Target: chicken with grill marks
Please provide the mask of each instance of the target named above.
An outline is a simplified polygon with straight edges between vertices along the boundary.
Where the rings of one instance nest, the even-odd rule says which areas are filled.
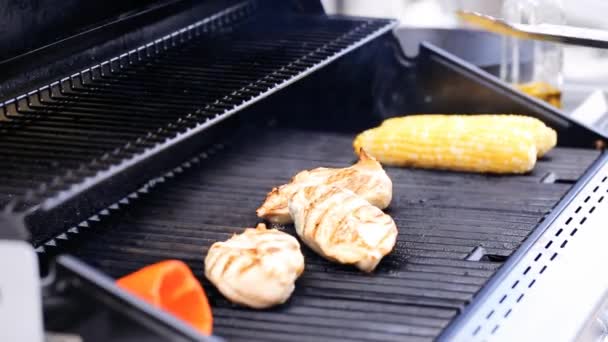
[[[359,154],[360,160],[355,164],[346,168],[327,168],[323,167],[302,171],[295,175],[289,183],[273,189],[267,196],[264,203],[257,210],[257,216],[273,223],[288,224],[293,222],[288,206],[288,202],[295,193],[304,187],[322,185],[333,186],[350,190],[380,209],[388,207],[392,198],[392,182],[379,162],[362,150]]]
[[[214,243],[210,248],[205,259],[205,274],[208,280],[215,285],[222,294],[231,301],[248,307],[260,309],[283,303],[289,298],[295,287],[294,283],[304,270],[304,260],[297,238],[275,229],[267,229],[264,224],[258,224],[256,228],[247,228],[243,233],[233,236],[226,241]]]
[[[309,247],[322,256],[332,261],[344,264],[351,264],[363,271],[368,272],[373,271],[384,256],[391,252],[396,242],[397,230],[395,223],[391,217],[382,211],[351,191],[337,187],[321,186],[313,186],[299,189],[289,202],[289,210],[295,222],[296,232]]]

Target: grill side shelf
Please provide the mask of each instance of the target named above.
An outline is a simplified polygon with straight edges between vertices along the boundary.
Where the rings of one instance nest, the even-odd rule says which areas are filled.
[[[601,273],[603,262],[608,255],[605,245],[608,235],[605,225],[608,212],[608,153],[605,152],[561,201],[553,211],[493,277],[465,310],[444,332],[440,339],[444,341],[498,341],[531,340],[573,340],[581,333],[580,329],[591,319],[596,305],[604,297],[608,283]]]
[[[17,156],[6,161],[16,172],[15,188],[41,184],[33,191],[8,203],[8,210],[22,215],[31,233],[33,245],[39,245],[118,200],[145,182],[184,160],[205,144],[205,133],[248,106],[278,91],[392,29],[396,23],[390,20],[302,15],[293,14],[278,18],[264,14],[255,1],[247,1],[184,28],[162,38],[0,105],[2,115],[0,145],[9,145]]]

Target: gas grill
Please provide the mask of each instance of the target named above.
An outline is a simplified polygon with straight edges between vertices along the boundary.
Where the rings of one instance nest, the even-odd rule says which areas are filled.
[[[607,138],[591,127],[573,121],[551,107],[518,92],[488,74],[430,44],[422,44],[418,56],[404,55],[392,20],[325,15],[320,3],[305,1],[131,1],[101,6],[79,0],[65,2],[63,17],[50,1],[35,8],[20,7],[17,1],[8,1],[9,17],[38,18],[28,27],[17,26],[8,35],[3,57],[0,115],[0,200],[5,244],[25,239],[39,260],[44,329],[65,338],[82,337],[85,341],[132,340],[363,340],[516,340],[522,336],[570,338],[595,336],[597,316],[602,318],[606,285],[593,271],[605,252],[601,247],[608,192],[608,156],[598,149]],[[537,117],[558,131],[560,144],[527,175],[499,176],[386,167],[394,185],[394,199],[387,210],[400,228],[396,249],[370,275],[325,260],[303,246],[307,267],[288,303],[269,310],[251,310],[230,304],[203,276],[203,259],[210,245],[259,222],[254,212],[272,187],[285,183],[296,172],[320,166],[345,167],[355,160],[351,145],[355,134],[397,114],[439,113],[520,113]],[[165,258],[186,261],[205,287],[214,313],[214,337],[204,337],[180,321],[118,289],[112,280]],[[0,298],[29,296],[32,289],[16,289],[9,276],[0,279]],[[0,315],[7,325],[34,317],[17,315],[10,303],[0,301]],[[13,44],[28,30],[41,32],[34,40]],[[5,249],[3,269],[19,267]],[[558,328],[549,320],[566,316],[569,321]],[[295,234],[293,226],[280,226],[286,233]],[[556,295],[571,306],[556,305]]]

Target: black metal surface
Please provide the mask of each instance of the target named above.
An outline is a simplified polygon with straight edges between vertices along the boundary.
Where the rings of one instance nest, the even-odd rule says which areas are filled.
[[[72,39],[71,49],[60,43],[39,51],[39,67],[31,58],[3,64],[10,79],[0,85],[1,96],[106,58],[109,51],[124,50],[194,21],[208,18],[197,26],[43,88],[1,106],[0,117],[0,206],[32,187],[39,190],[10,204],[21,216],[6,216],[13,223],[22,218],[31,232],[34,245],[42,245],[49,257],[68,249],[116,277],[162,258],[181,258],[190,264],[201,278],[204,251],[212,243],[257,222],[254,212],[268,190],[301,169],[319,166],[344,166],[353,161],[350,145],[353,130],[371,125],[388,116],[434,111],[457,112],[515,112],[540,117],[559,130],[561,145],[590,147],[599,136],[539,102],[514,92],[490,77],[431,46],[424,46],[419,56],[406,59],[394,36],[387,34],[391,21],[323,16],[318,2],[209,0],[187,8],[190,1],[167,1],[167,12],[152,9],[149,15],[133,15],[134,21],[118,19],[119,25],[99,26],[100,36],[85,33]],[[397,193],[391,210],[401,230],[397,251],[385,260],[375,275],[367,276],[346,267],[329,264],[307,250],[307,269],[290,303],[274,310],[258,312],[232,307],[208,284],[219,335],[242,340],[339,340],[374,340],[433,339],[451,321],[503,262],[512,253],[597,155],[593,151],[558,148],[528,176],[495,177],[414,170],[389,169]],[[217,155],[199,158],[187,171],[173,173],[171,182],[157,185],[150,195],[142,193],[112,204],[216,140],[219,126],[258,121],[267,115],[298,130],[242,131]],[[359,49],[325,69],[287,88],[280,96],[269,97],[248,111],[242,109],[374,38],[364,49]],[[109,281],[92,273],[85,292]],[[302,127],[319,127],[348,133],[305,132]],[[141,26],[125,36],[120,34],[134,26]],[[31,72],[22,73],[18,67],[31,66]],[[544,184],[545,179],[557,179],[556,183]]]
[[[391,21],[295,14],[293,8],[309,13],[316,9],[298,9],[297,1],[282,4],[284,11],[277,15],[277,8],[260,7],[257,1],[243,1],[185,30],[110,61],[83,71],[2,106],[4,122],[0,122],[0,172],[8,181],[0,185],[0,206],[31,188],[37,188],[37,192],[11,204],[13,210],[25,213],[24,219],[32,234],[32,241],[36,246],[116,201],[145,182],[177,164],[206,144],[211,133],[209,127],[358,46],[391,28]],[[406,113],[443,112],[512,112],[540,117],[559,131],[562,145],[590,147],[599,136],[588,129],[570,121],[555,110],[508,90],[505,86],[443,52],[427,45],[415,59],[405,59],[395,37],[384,33],[368,47],[352,54],[318,77],[300,82],[278,99],[258,108],[264,111],[268,108],[277,116],[289,115],[297,128],[312,124],[339,126],[339,122],[349,122],[343,127],[352,130],[387,117]]]
[[[85,30],[105,23],[135,11],[139,13],[154,6],[176,0],[130,0],[109,2],[97,0],[66,0],[59,2],[51,0],[4,0],[0,9],[0,21],[2,25],[2,39],[0,43],[0,63],[24,53],[34,50],[81,32]]]
[[[351,268],[329,263],[305,248],[306,271],[296,285],[296,291],[288,303],[273,310],[255,311],[232,306],[203,279],[214,309],[216,334],[231,340],[378,340],[386,341],[431,340],[458,314],[501,265],[501,261],[515,250],[599,154],[594,150],[556,148],[529,175],[501,177],[471,174],[392,168],[386,169],[394,182],[394,199],[388,211],[394,218],[400,231],[396,250],[382,262],[374,274],[366,275]],[[346,166],[353,162],[352,134],[276,129],[258,129],[237,133],[235,137],[179,168],[151,190],[133,196],[57,240],[59,247],[45,246],[49,256],[58,251],[69,251],[112,276],[118,277],[150,263],[167,258],[178,258],[188,263],[202,280],[204,254],[211,244],[258,222],[254,212],[270,188],[286,181],[299,170],[320,166]],[[484,253],[480,261],[465,260],[481,246]],[[551,171],[562,181],[543,184],[542,179]],[[293,235],[293,227],[282,228]]]
[[[98,25],[94,25],[82,31],[41,47],[28,50],[24,53],[10,57],[0,62],[0,97],[4,100],[15,97],[56,81],[63,77],[68,76],[126,52],[125,49],[141,46],[182,28],[187,23],[193,23],[244,1],[245,0],[207,0],[203,1],[185,0],[176,0],[162,3],[150,8],[131,8],[129,12],[112,20],[102,22]],[[48,9],[47,6],[52,6],[54,2],[42,0],[31,15],[45,18],[45,12],[54,12],[58,9]],[[73,33],[69,27],[60,25],[55,27],[60,37]],[[58,12],[66,16],[73,15],[61,7]],[[37,24],[43,27],[53,25],[53,23],[41,21]],[[101,20],[106,12],[101,10],[97,17]],[[78,4],[69,4],[75,6],[70,9],[77,12]],[[33,38],[31,44],[43,43]],[[46,20],[52,21],[54,17],[50,14]],[[33,31],[43,29],[37,26],[32,28]],[[26,10],[22,15],[30,15]]]
[[[3,25],[3,38],[0,42],[0,98],[14,97],[32,90],[32,86],[39,86],[56,81],[59,76],[68,75],[124,53],[126,48],[136,47],[183,28],[185,24],[192,23],[243,2],[247,0],[132,0],[108,2],[101,0],[66,0],[59,4],[51,0],[8,0],[0,8],[0,21]],[[256,2],[259,6],[280,16],[290,13],[310,14],[319,15],[324,13],[320,1],[303,0],[250,0]]]
[[[45,184],[37,194],[16,203],[16,211],[26,210],[26,224],[32,232],[32,243],[38,244],[112,203],[153,177],[182,161],[205,142],[200,135],[205,128],[312,71],[339,56],[379,31],[389,29],[392,22],[384,20],[354,19],[306,15],[290,15],[278,16],[259,11],[255,2],[242,2],[196,27],[97,67],[87,70],[3,107],[5,119],[0,125],[0,174],[8,180],[0,185],[0,204],[4,204],[24,190]],[[190,144],[176,144],[188,140]],[[154,162],[145,162],[154,156]]]
[[[43,297],[44,305],[45,330],[76,335],[88,342],[119,341],[124,342],[159,341],[184,342],[188,341],[219,342],[218,338],[200,335],[198,331],[171,315],[154,307],[117,287],[111,279],[70,256],[60,256],[54,265],[51,279],[47,279]]]
[[[608,152],[604,151],[601,155],[587,170],[572,187],[546,218],[542,222],[510,257],[502,268],[488,281],[480,292],[476,296],[476,300],[464,310],[464,312],[445,329],[440,337],[440,341],[451,341],[469,317],[467,317],[476,307],[480,307],[491,293],[502,284],[505,279],[514,268],[532,247],[542,236],[551,225],[570,203],[599,171],[608,161]]]

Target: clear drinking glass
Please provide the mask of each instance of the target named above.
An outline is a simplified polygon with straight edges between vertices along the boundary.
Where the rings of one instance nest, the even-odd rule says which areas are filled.
[[[563,82],[563,47],[558,44],[540,41],[532,41],[532,56],[528,59],[523,58],[522,40],[511,37],[504,37],[502,49],[500,72],[501,79],[516,86],[521,90],[529,94],[540,98],[560,108],[561,93],[560,89]],[[544,23],[555,24],[565,24],[565,15],[561,0],[505,0],[502,10],[502,17],[509,22],[535,25]]]

